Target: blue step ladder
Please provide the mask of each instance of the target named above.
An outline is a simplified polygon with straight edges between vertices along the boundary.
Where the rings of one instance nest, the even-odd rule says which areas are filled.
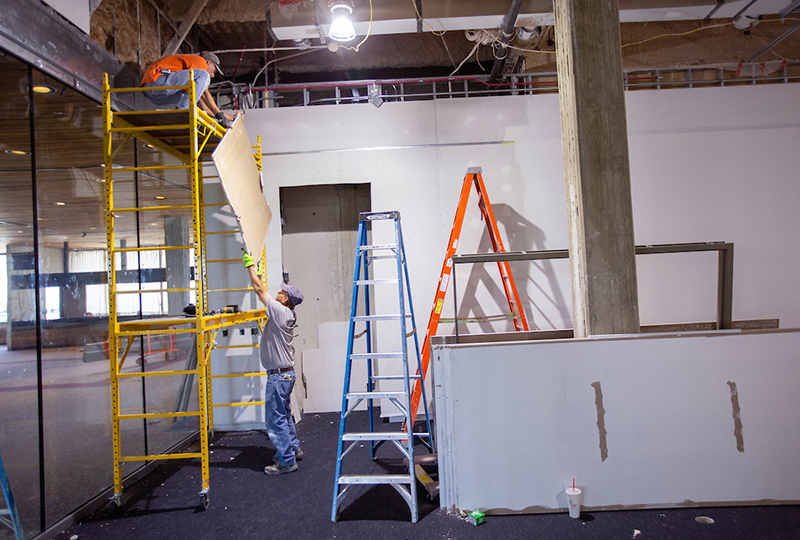
[[[16,507],[9,483],[8,477],[2,459],[0,455],[0,482],[7,507],[4,509],[0,508],[0,522],[13,530],[15,535],[16,540],[24,540],[25,536],[23,529],[21,520]]]
[[[376,213],[360,213],[347,353],[331,519],[335,522],[341,502],[353,486],[367,484],[388,484],[398,491],[410,508],[412,522],[416,523],[418,519],[417,492],[414,466],[409,467],[407,474],[342,474],[343,458],[369,440],[370,456],[374,461],[377,449],[385,442],[392,441],[409,463],[414,464],[414,438],[424,438],[428,449],[432,448],[431,428],[423,384],[423,400],[427,432],[413,432],[414,420],[410,416],[413,385],[410,381],[420,376],[410,374],[408,338],[413,337],[414,343],[412,369],[421,374],[420,353],[400,222],[400,212],[392,211]],[[403,413],[405,429],[401,427],[394,431],[375,431],[373,403],[374,399],[387,399]],[[390,314],[373,314],[370,310],[370,287],[393,284],[398,288],[398,312]],[[400,350],[379,352],[373,350],[373,326],[380,321],[399,321]],[[368,403],[369,432],[347,432],[347,418],[365,399]],[[379,222],[391,222],[394,228],[394,243],[371,245],[368,241],[368,228],[383,227]],[[374,260],[395,259],[397,274],[390,279],[370,279],[370,266],[374,270]],[[353,361],[360,363],[365,360],[367,375],[366,391],[355,391],[350,388]],[[373,361],[388,362],[402,360],[402,375],[373,375]],[[402,381],[403,389],[398,391],[383,391],[380,387],[382,381],[396,381]],[[354,353],[354,340],[366,334],[366,353]],[[364,315],[358,315],[359,289],[364,291]],[[356,324],[364,322],[367,328],[364,333],[356,335]]]

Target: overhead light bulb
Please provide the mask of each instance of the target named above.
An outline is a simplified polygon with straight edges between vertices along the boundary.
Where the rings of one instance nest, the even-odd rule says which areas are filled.
[[[350,41],[356,37],[356,33],[350,18],[353,10],[351,6],[346,3],[339,2],[331,6],[331,11],[333,15],[333,20],[330,26],[328,34],[329,38],[335,41],[342,42],[346,42]]]

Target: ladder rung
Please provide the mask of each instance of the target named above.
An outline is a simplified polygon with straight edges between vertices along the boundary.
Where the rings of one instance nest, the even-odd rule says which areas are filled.
[[[362,432],[346,433],[342,435],[342,440],[351,441],[370,441],[393,440],[404,440],[408,439],[408,433],[402,431],[400,432]],[[419,436],[424,435],[415,433],[414,436]]]
[[[388,375],[384,376],[373,376],[371,379],[375,381],[380,380],[404,380],[406,376],[402,375]],[[409,379],[420,379],[420,375],[409,375]]]
[[[356,353],[349,355],[352,360],[368,359],[381,358],[403,358],[403,352],[374,352],[372,353]]]
[[[376,250],[393,250],[398,248],[397,244],[378,244],[374,245],[363,245],[358,247],[360,252]]]
[[[381,279],[379,280],[357,280],[356,283],[358,285],[365,285],[386,284],[396,284],[400,280],[394,279]]]
[[[382,398],[391,399],[397,399],[407,397],[405,392],[388,392],[374,391],[372,392],[353,392],[347,393],[347,399],[384,399]]]
[[[339,478],[339,484],[411,484],[411,479],[410,475],[391,475],[387,474],[385,475],[341,475]]]
[[[407,318],[411,318],[411,314],[404,314],[406,315],[398,314],[390,314],[386,315],[374,315],[356,316],[352,318],[353,321],[384,320],[400,319],[404,317]]]
[[[385,255],[383,256],[369,256],[368,259],[370,260],[374,260],[389,259],[396,260],[396,256],[393,256]]]

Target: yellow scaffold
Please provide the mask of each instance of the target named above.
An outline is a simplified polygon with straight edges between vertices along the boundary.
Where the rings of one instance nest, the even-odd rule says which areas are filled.
[[[218,331],[231,326],[256,323],[261,331],[266,318],[264,309],[210,314],[208,292],[253,290],[249,287],[222,289],[208,289],[207,264],[239,261],[239,259],[206,259],[206,236],[212,234],[235,234],[240,231],[205,232],[205,207],[226,205],[222,203],[204,204],[201,158],[204,149],[215,147],[227,131],[196,105],[186,109],[117,112],[112,110],[111,94],[121,92],[142,92],[145,88],[110,88],[107,73],[103,79],[103,126],[109,303],[109,348],[113,441],[114,494],[111,500],[119,506],[122,501],[122,467],[125,462],[197,458],[201,460],[202,481],[200,494],[202,507],[207,509],[209,502],[209,433],[213,428],[213,407],[262,405],[263,401],[213,404],[210,379],[220,377],[258,377],[267,375],[262,372],[211,376],[211,351],[216,348],[259,347],[254,345],[215,346],[215,338]],[[193,249],[195,288],[181,288],[118,290],[115,260],[116,253]],[[200,423],[200,452],[146,455],[123,455],[120,424],[121,420],[189,417],[198,416]],[[198,381],[199,411],[190,412],[123,414],[120,405],[120,380],[127,378],[154,377],[185,376]],[[116,207],[114,203],[114,173],[185,169],[189,172],[192,205]],[[193,220],[193,243],[181,246],[163,245],[143,247],[118,247],[115,238],[115,220],[127,212],[137,212],[189,209]],[[122,368],[136,337],[164,334],[172,335],[194,333],[197,362],[192,369],[121,373]],[[196,305],[194,317],[176,316],[120,321],[117,309],[117,296],[121,294],[141,294],[187,291],[195,291]],[[133,137],[180,161],[181,165],[157,165],[122,167],[112,165],[112,159],[128,141]],[[191,76],[187,87],[146,88],[150,90],[180,89],[189,93],[191,103],[195,103],[195,80]],[[253,149],[257,165],[261,171],[261,138]],[[114,133],[123,134],[122,141],[114,149],[112,142]],[[262,265],[266,262],[262,251]]]

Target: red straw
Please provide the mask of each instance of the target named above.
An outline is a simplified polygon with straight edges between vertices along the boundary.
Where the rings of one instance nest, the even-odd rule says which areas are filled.
[[[573,478],[573,492],[575,488],[575,478]]]

